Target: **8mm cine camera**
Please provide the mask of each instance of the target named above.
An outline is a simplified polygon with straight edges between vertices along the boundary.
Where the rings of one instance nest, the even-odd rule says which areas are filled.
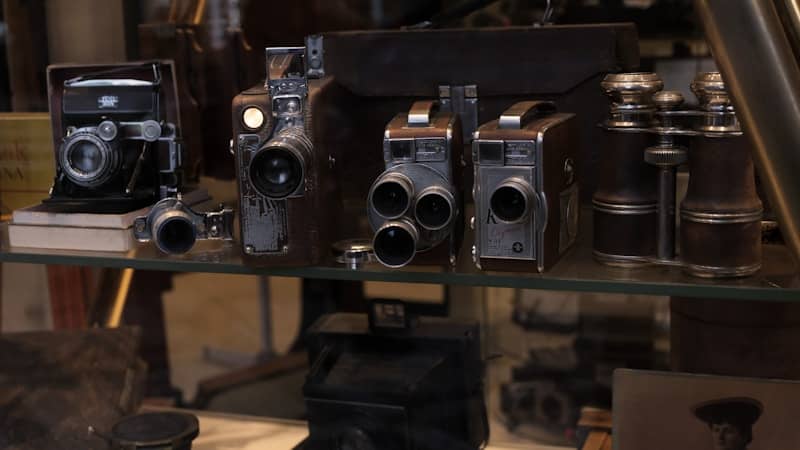
[[[462,166],[462,134],[458,116],[452,113],[438,111],[438,103],[434,101],[419,101],[414,103],[409,112],[397,115],[387,126],[384,134],[383,151],[386,170],[376,180],[370,189],[368,199],[368,213],[370,224],[375,232],[373,243],[376,259],[386,266],[395,268],[405,266],[413,260],[417,263],[442,264],[454,264],[463,231],[462,200],[459,190]],[[417,252],[427,252],[416,258]]]
[[[62,86],[52,86],[56,81],[51,78],[51,113],[55,136],[63,136],[56,153],[56,175],[49,199],[43,202],[55,210],[70,212],[124,213],[152,204],[158,199],[176,194],[181,184],[182,151],[177,124],[166,121],[168,108],[176,108],[177,99],[168,99],[162,88],[162,63],[156,62],[138,65],[123,65],[98,71],[96,67],[54,66],[49,68],[48,77],[56,76],[68,70],[82,74],[64,81]]]
[[[501,115],[499,119],[482,125],[474,134],[473,155],[475,182],[473,190],[475,213],[471,223],[475,230],[474,261],[479,268],[492,270],[545,271],[575,242],[578,230],[579,200],[575,169],[577,127],[574,114],[557,113],[552,102],[528,101],[515,104]]]
[[[242,244],[246,259],[255,264],[304,265],[319,263],[329,250],[331,195],[327,195],[334,186],[329,155],[324,149],[313,142],[311,123],[314,105],[330,83],[328,79],[309,79],[306,75],[306,47],[266,48],[268,75],[266,85],[254,87],[239,94],[233,101],[233,150],[235,154],[239,194],[239,206]]]

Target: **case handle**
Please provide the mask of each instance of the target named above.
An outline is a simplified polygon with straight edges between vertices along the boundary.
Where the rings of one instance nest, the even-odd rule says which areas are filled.
[[[409,111],[408,116],[408,123],[409,127],[426,127],[430,125],[431,121],[431,116],[439,110],[439,105],[438,101],[432,100],[425,100],[423,101],[418,101],[414,102]]]
[[[531,120],[535,118],[551,114],[556,112],[556,108],[555,103],[548,101],[523,101],[515,104],[503,112],[499,120],[499,128],[504,129],[520,129]]]

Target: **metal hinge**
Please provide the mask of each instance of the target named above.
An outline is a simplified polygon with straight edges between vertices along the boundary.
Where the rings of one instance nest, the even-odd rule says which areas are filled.
[[[323,35],[313,35],[306,38],[307,78],[321,78],[325,76],[324,65],[324,60]]]
[[[451,112],[459,114],[461,120],[464,143],[471,142],[473,133],[478,127],[478,102],[477,85],[458,86],[442,85],[439,88],[440,110],[447,112]]]

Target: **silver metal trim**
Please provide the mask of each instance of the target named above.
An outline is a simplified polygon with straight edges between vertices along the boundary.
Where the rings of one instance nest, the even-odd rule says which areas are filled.
[[[761,269],[762,265],[759,261],[759,263],[747,266],[728,267],[720,266],[708,266],[689,264],[684,264],[684,270],[690,275],[701,278],[731,278],[748,276],[757,272]]]
[[[603,202],[593,199],[592,202],[593,210],[609,214],[620,215],[644,215],[657,213],[658,205],[657,203],[650,203],[641,205],[621,204],[612,204]]]
[[[652,256],[615,255],[604,253],[593,249],[593,256],[599,263],[610,266],[626,268],[631,267],[636,267],[648,265],[652,265],[654,261]]]
[[[681,219],[684,220],[697,223],[716,224],[730,224],[741,223],[760,222],[763,216],[763,208],[756,211],[729,213],[716,213],[698,212],[685,210],[681,210]]]

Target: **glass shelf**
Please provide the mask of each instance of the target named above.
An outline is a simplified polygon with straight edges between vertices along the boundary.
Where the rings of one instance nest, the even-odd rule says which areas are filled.
[[[140,244],[132,251],[125,253],[50,250],[29,248],[13,248],[9,246],[7,224],[0,224],[0,262],[77,265],[148,270],[245,274],[344,280],[407,282],[593,292],[778,301],[800,301],[800,279],[791,256],[785,246],[765,245],[763,267],[758,274],[747,278],[728,280],[707,280],[687,276],[677,267],[653,266],[631,269],[609,267],[596,263],[591,256],[591,232],[583,233],[574,247],[549,271],[543,274],[504,272],[480,272],[473,266],[470,255],[471,234],[467,232],[457,268],[411,266],[398,270],[388,269],[376,263],[366,265],[356,270],[349,269],[332,261],[322,266],[294,268],[272,268],[252,267],[244,264],[238,242],[200,242],[189,254],[178,257],[160,254],[151,244]]]

